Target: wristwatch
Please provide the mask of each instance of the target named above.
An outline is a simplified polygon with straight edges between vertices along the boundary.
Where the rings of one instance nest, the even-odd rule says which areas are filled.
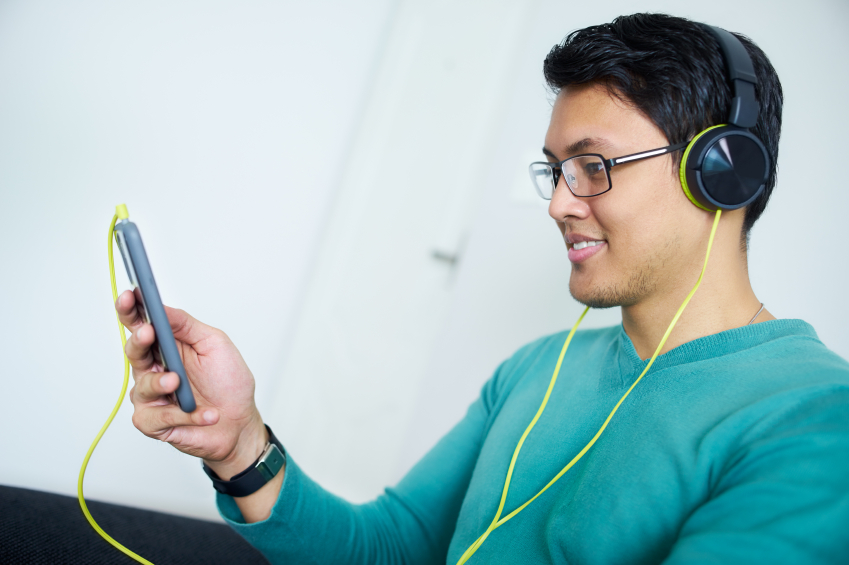
[[[221,493],[235,497],[243,497],[254,493],[276,476],[286,461],[285,452],[282,445],[274,435],[270,427],[265,425],[269,440],[261,455],[250,467],[234,476],[228,481],[222,480],[204,461],[203,469],[212,481],[214,489]]]

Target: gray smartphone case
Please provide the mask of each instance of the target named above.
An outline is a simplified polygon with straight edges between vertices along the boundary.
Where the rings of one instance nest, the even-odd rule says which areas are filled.
[[[156,285],[137,225],[127,220],[122,220],[115,225],[116,238],[128,275],[133,287],[137,302],[141,303],[141,310],[145,321],[153,325],[155,332],[161,360],[166,370],[178,374],[180,381],[176,394],[178,405],[185,412],[195,411],[196,405],[177,346]]]

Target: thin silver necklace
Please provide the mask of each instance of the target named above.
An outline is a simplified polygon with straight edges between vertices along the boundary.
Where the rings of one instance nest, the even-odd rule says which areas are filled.
[[[764,305],[762,302],[760,305],[760,308],[754,316],[747,325],[751,325],[763,310],[764,309]]]

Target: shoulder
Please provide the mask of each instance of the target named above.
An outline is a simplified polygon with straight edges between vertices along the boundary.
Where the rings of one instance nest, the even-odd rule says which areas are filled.
[[[849,387],[849,362],[827,348],[818,337],[813,327],[801,320],[775,320],[751,327],[753,331],[762,331],[763,337],[757,345],[743,351],[738,355],[730,355],[724,362],[730,364],[741,363],[743,367],[767,377],[779,388],[831,389]]]
[[[703,382],[686,381],[687,386],[714,388],[720,387],[745,393],[750,387],[758,388],[762,394],[772,391],[823,386],[849,386],[849,363],[823,345],[812,326],[801,320],[773,320],[759,324],[737,328],[695,340],[685,344],[658,358],[655,368],[659,370],[667,367],[678,368],[684,373],[694,373],[711,377]]]
[[[747,466],[756,455],[776,466],[794,466],[790,460],[795,457],[810,461],[816,451],[816,457],[827,458],[840,452],[839,462],[822,463],[823,467],[847,469],[849,455],[849,363],[826,347],[819,339],[811,326],[800,320],[777,320],[760,324],[760,328],[745,331],[762,333],[757,344],[736,350],[731,350],[713,359],[709,378],[702,379],[690,388],[702,394],[701,406],[710,413],[713,420],[701,441],[701,446],[706,452],[723,453],[724,466],[737,469],[743,461]],[[821,452],[826,445],[841,448],[829,455]],[[736,339],[745,340],[750,336],[741,331]]]

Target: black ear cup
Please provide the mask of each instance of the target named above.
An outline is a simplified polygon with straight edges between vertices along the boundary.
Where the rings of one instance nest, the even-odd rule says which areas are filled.
[[[745,206],[758,197],[763,190],[769,173],[770,163],[768,154],[761,141],[747,130],[733,126],[725,125],[707,129],[694,138],[685,151],[681,164],[680,174],[682,187],[690,200],[699,207],[711,211],[718,209],[731,210]]]

